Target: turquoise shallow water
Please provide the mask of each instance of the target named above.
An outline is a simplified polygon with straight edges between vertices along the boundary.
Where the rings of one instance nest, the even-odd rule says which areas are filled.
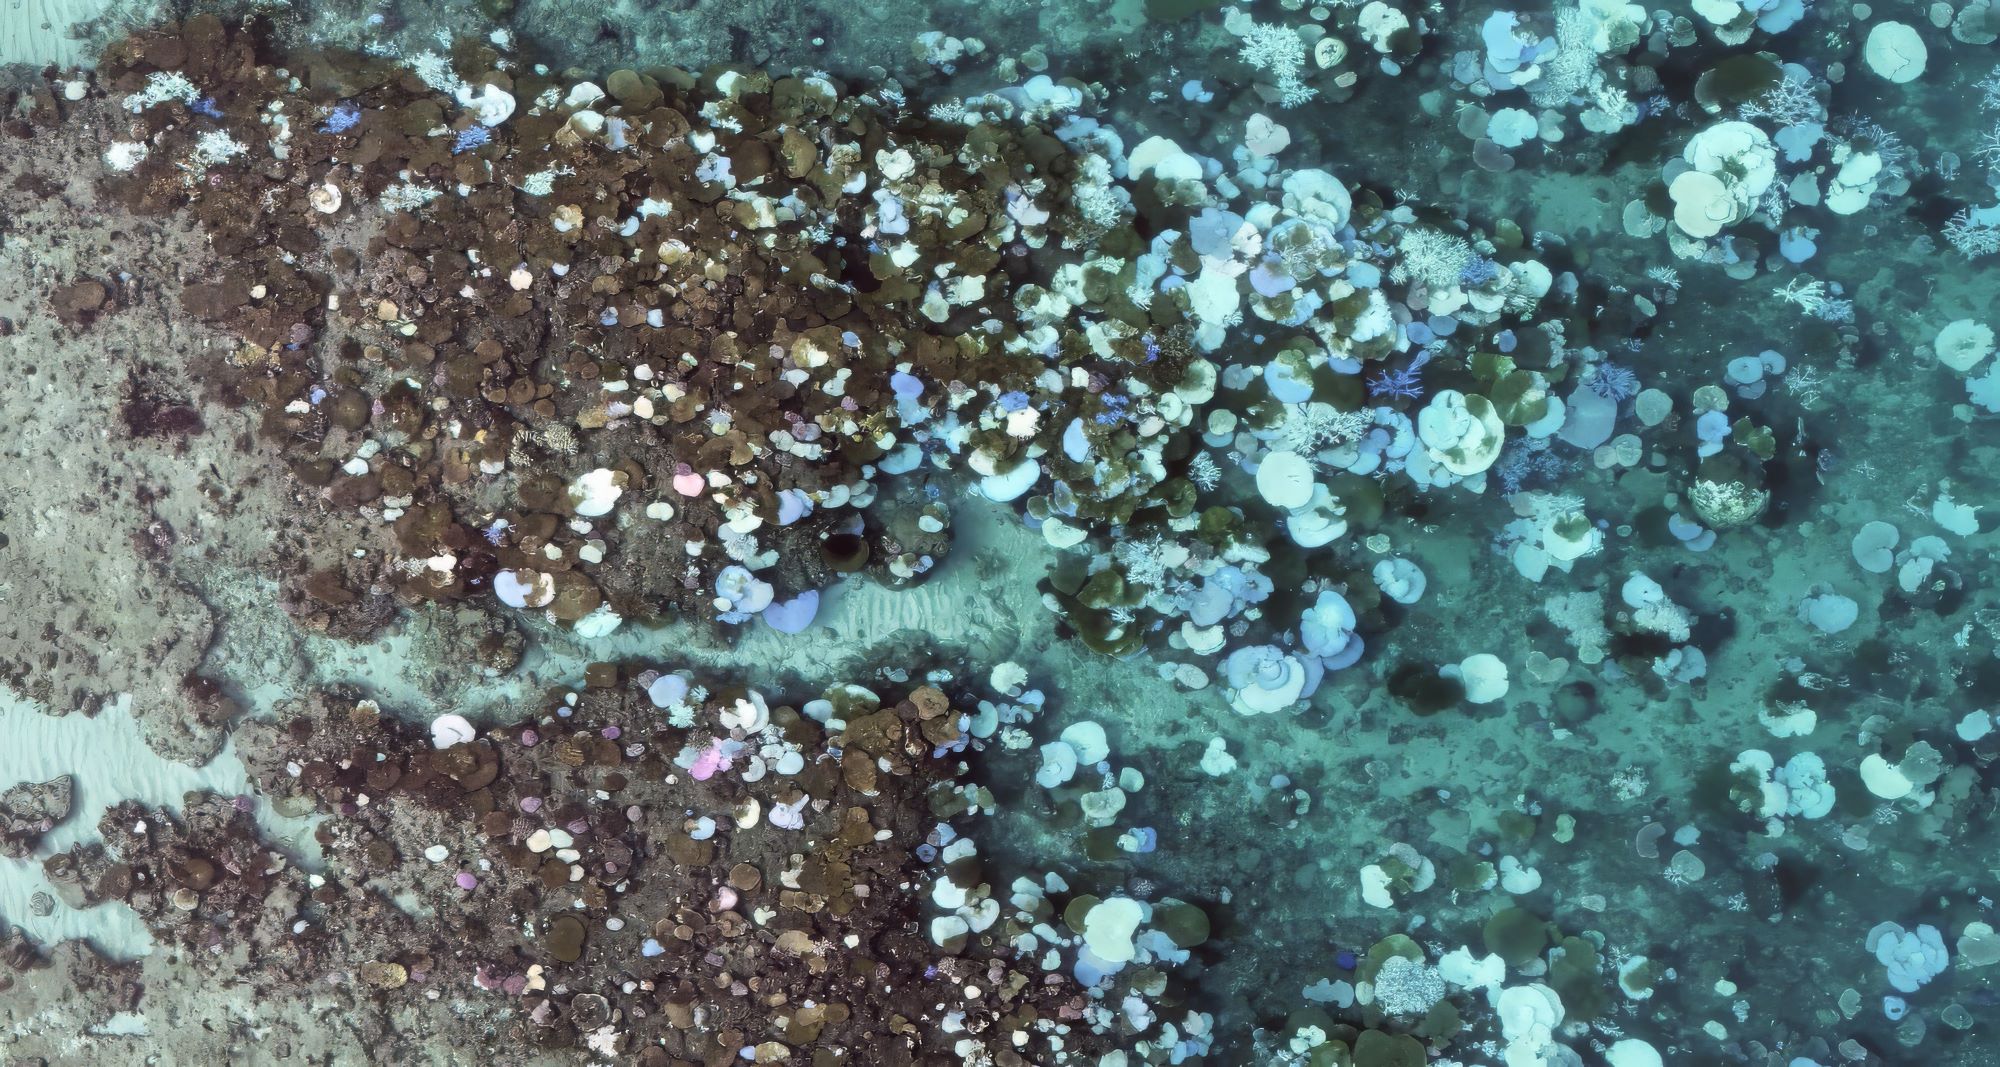
[[[946,261],[908,299],[942,336],[1009,335],[1006,370],[904,363],[883,401],[880,470],[929,485],[883,505],[894,540],[920,544],[922,508],[948,513],[950,553],[878,582],[829,575],[810,629],[768,624],[809,585],[786,566],[690,579],[695,608],[659,629],[593,613],[522,615],[526,655],[494,680],[451,671],[452,618],[408,605],[366,644],[319,636],[217,666],[255,717],[306,685],[351,684],[418,723],[455,710],[496,723],[599,662],[621,659],[732,672],[772,690],[934,678],[1044,710],[958,747],[1000,810],[963,827],[989,861],[988,892],[1051,870],[1084,900],[1056,970],[1099,990],[1100,1024],[1139,1062],[1645,1064],[1992,1063],[1996,1053],[1995,712],[2000,712],[2000,608],[1992,588],[2000,209],[2000,19],[1984,1],[1925,9],[1719,1],[1667,12],[1601,2],[1523,10],[1352,4],[750,5],[487,5],[387,11],[332,5],[277,18],[295,47],[357,47],[416,71],[449,42],[490,37],[567,85],[597,70],[731,64],[848,85],[908,136],[962,142],[979,123],[1044,130],[1063,195],[1015,180],[1001,196],[993,275],[1011,274],[1005,302],[956,288]],[[251,793],[230,751],[198,772],[136,757],[139,725],[107,714],[119,765],[96,768],[69,735],[0,761],[0,787],[74,772],[87,809],[118,793],[161,804],[185,786]],[[879,189],[846,255],[878,266],[928,201],[888,143],[869,143],[855,188]],[[1121,961],[1101,900],[1134,901],[1163,928],[1177,900],[1207,914],[1207,941]],[[129,913],[69,911],[10,923],[38,940],[85,936],[124,957],[151,946]],[[476,128],[589,109],[554,96]],[[610,461],[569,488],[572,516],[596,517],[590,501]],[[17,913],[40,884],[18,864],[1,899]],[[944,889],[926,907],[971,917],[978,905]],[[396,179],[450,198],[439,169]],[[73,824],[41,844],[43,856],[87,833]],[[1128,993],[1141,967],[1173,975]],[[391,196],[387,176],[347,198]]]

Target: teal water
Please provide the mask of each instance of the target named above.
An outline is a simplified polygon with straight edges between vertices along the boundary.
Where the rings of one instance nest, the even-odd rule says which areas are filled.
[[[1048,698],[1028,737],[995,736],[971,767],[1001,809],[968,829],[1001,877],[1056,871],[1078,892],[1199,905],[1214,932],[1180,961],[1158,1002],[1112,1004],[1135,1062],[1369,1064],[1996,1063],[1995,808],[2000,616],[1991,581],[1996,474],[2000,88],[1991,5],[1700,4],[1683,12],[1593,2],[1503,16],[1484,6],[1114,4],[614,7],[552,3],[388,11],[333,5],[280,18],[295,40],[399,60],[504,27],[554,72],[717,64],[825,75],[949,128],[969,109],[1058,128],[1085,118],[1117,133],[1075,140],[1118,160],[1108,211],[1129,238],[1095,245],[1088,212],[1059,213],[1030,263],[1052,268],[1072,238],[1113,277],[1048,314],[1017,300],[990,310],[1076,338],[1116,321],[1150,322],[1144,343],[1199,354],[1175,405],[1142,390],[1148,356],[1092,388],[1011,378],[954,416],[991,432],[1024,405],[1136,428],[1160,414],[1159,491],[1112,521],[1091,509],[1150,475],[1085,473],[1111,446],[1045,434],[1045,476],[1022,488],[961,459],[933,482],[956,544],[926,583],[903,591],[853,578],[829,587],[810,630],[623,627],[597,639],[527,616],[524,663],[499,681],[436,677],[421,637],[451,623],[408,611],[373,644],[305,650],[313,683],[353,683],[417,721],[466,705],[523,701],[605,659],[722,669],[807,689],[947,662],[955,682],[993,693],[1008,662]],[[1064,728],[1101,723],[1106,762],[1050,787],[1035,781]],[[98,928],[79,912],[13,925],[42,940],[81,935],[135,955],[147,941],[124,914]],[[0,787],[89,766],[0,755]],[[165,803],[155,776],[131,775],[130,795]],[[205,785],[244,790],[223,762]],[[1092,818],[1115,782],[1125,808]]]

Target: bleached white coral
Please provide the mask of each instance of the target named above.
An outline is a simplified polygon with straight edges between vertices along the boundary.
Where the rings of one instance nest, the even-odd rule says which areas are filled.
[[[1745,524],[1755,519],[1769,502],[1769,492],[1748,485],[1740,481],[1716,481],[1699,478],[1689,491],[1689,500],[1698,516],[1712,528],[1725,529]]]
[[[1971,153],[1973,157],[1988,167],[2000,166],[2000,124],[1981,134]]]
[[[128,172],[135,168],[147,158],[150,150],[146,144],[139,142],[115,141],[103,152],[104,163],[112,170],[118,172]]]
[[[1579,659],[1585,663],[1601,662],[1610,636],[1604,625],[1605,602],[1601,591],[1587,590],[1568,593],[1550,599],[1543,604],[1543,612],[1550,622],[1567,633],[1579,650]]]
[[[1372,413],[1366,410],[1344,411],[1325,403],[1310,402],[1292,408],[1278,428],[1271,442],[1275,450],[1311,457],[1321,450],[1356,440],[1368,431],[1373,423]]]
[[[549,195],[552,191],[554,181],[558,174],[553,168],[528,175],[522,180],[519,186],[520,191],[527,195],[540,197]]]
[[[1968,208],[1952,216],[1943,226],[1943,235],[1954,248],[1969,260],[2000,252],[2000,225],[1987,220],[1984,215],[1992,209],[1976,214]]]
[[[412,211],[427,204],[442,194],[439,190],[403,182],[386,188],[378,199],[385,212]]]
[[[1286,26],[1251,22],[1247,24],[1237,31],[1242,42],[1238,58],[1252,68],[1268,74],[1280,96],[1280,106],[1287,108],[1297,107],[1315,98],[1318,90],[1304,84],[1301,77],[1306,61],[1305,43],[1296,31]]]
[[[150,74],[144,87],[139,91],[124,98],[123,105],[127,110],[136,113],[169,100],[177,100],[185,104],[191,104],[201,96],[198,88],[182,73],[170,71],[157,71]]]
[[[1079,220],[1092,227],[1109,229],[1117,225],[1123,217],[1127,201],[1114,187],[1100,184],[1085,184],[1072,187],[1072,204]]]
[[[1641,113],[1638,105],[1632,102],[1623,87],[1601,79],[1590,90],[1590,106],[1579,115],[1580,122],[1588,130],[1599,133],[1613,133],[1637,121]]]
[[[1463,272],[1476,259],[1476,253],[1463,238],[1434,229],[1414,227],[1405,232],[1397,245],[1402,258],[1398,267],[1409,276],[1434,288],[1447,288],[1457,284]]]
[[[1977,82],[1973,86],[1982,91],[1980,106],[1983,110],[2000,110],[2000,67],[1996,67],[1993,71]]]
[[[1564,7],[1556,14],[1555,55],[1541,61],[1542,77],[1529,87],[1529,95],[1536,104],[1543,107],[1558,107],[1588,86],[1597,73],[1598,51],[1594,43],[1598,27],[1580,8]]]
[[[1662,601],[1646,604],[1634,610],[1632,620],[1634,625],[1642,630],[1658,633],[1675,642],[1686,641],[1691,634],[1691,622],[1685,610],[1670,601]]]
[[[248,151],[248,146],[232,138],[226,131],[217,129],[206,132],[198,138],[190,160],[196,166],[204,168],[221,164],[242,155]]]
[[[1121,541],[1112,549],[1126,583],[1154,590],[1165,589],[1174,570],[1189,559],[1189,553],[1186,548],[1156,537],[1143,540]]]
[[[1807,314],[1817,314],[1829,299],[1826,283],[1800,274],[1772,290],[1771,295],[1780,301],[1794,304]]]
[[[1221,474],[1220,468],[1207,453],[1199,453],[1190,461],[1187,471],[1188,480],[1202,490],[1212,490],[1219,482]]]
[[[1374,1002],[1390,1015],[1419,1015],[1428,1011],[1444,997],[1446,991],[1444,979],[1438,969],[1401,956],[1392,956],[1381,965],[1373,984]]]
[[[410,58],[411,69],[427,86],[439,92],[454,96],[466,88],[466,83],[456,74],[448,58],[433,51],[425,51]]]
[[[1759,97],[1740,106],[1739,115],[1745,119],[1767,118],[1780,127],[1824,120],[1826,112],[1814,91],[1810,76],[1799,70],[1788,70],[1781,80]]]

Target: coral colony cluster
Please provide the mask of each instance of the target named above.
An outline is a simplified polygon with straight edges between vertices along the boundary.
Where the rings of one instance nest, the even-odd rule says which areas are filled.
[[[21,996],[0,1060],[141,1063],[205,987],[237,989],[232,1055],[333,1062],[1126,1065],[1220,1063],[1308,1067],[2000,1063],[1993,872],[2000,622],[1990,574],[2000,261],[2000,5],[1696,1],[1681,10],[1590,0],[1534,11],[1154,0],[1115,8],[1176,64],[1149,99],[1063,55],[924,28],[912,80],[744,63],[581,70],[500,32],[356,48],[243,12],[126,28],[89,68],[43,68],[13,99],[0,152],[8,205],[92,189],[133,249],[51,267],[33,314],[69,344],[94,344],[156,289],[199,398],[170,427],[191,469],[205,447],[265,456],[253,483],[212,489],[284,514],[290,547],[253,594],[304,641],[388,650],[420,615],[468,699],[430,712],[356,681],[282,693],[255,717],[188,676],[247,791],[146,802],[73,774],[0,785],[8,861],[46,883],[33,913],[131,911],[154,947],[138,962],[11,932],[0,988]],[[1032,640],[988,658],[905,632],[891,645],[836,610],[860,588],[1010,598]],[[1429,141],[1397,148],[1353,113],[1394,100]],[[480,703],[562,649],[582,649],[575,676]],[[1402,192],[1401,174],[1442,153],[1451,196]],[[272,813],[309,824],[310,855],[271,839]],[[59,829],[94,794],[95,831]],[[698,644],[766,651],[689,662]]]

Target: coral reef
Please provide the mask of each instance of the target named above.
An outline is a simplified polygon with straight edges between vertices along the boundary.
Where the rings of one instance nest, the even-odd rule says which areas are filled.
[[[2000,611],[1992,596],[1994,176],[1993,4],[1950,0],[1919,13],[1768,0],[1698,0],[1686,13],[1563,1],[1546,10],[1125,0],[1108,4],[640,7],[488,0],[418,9],[336,4],[111,17],[74,28],[94,56],[0,25],[47,59],[0,76],[0,363],[9,463],[1,465],[0,786],[0,1057],[9,1061],[1408,1065],[1986,1063],[1996,974],[1990,854]]]

